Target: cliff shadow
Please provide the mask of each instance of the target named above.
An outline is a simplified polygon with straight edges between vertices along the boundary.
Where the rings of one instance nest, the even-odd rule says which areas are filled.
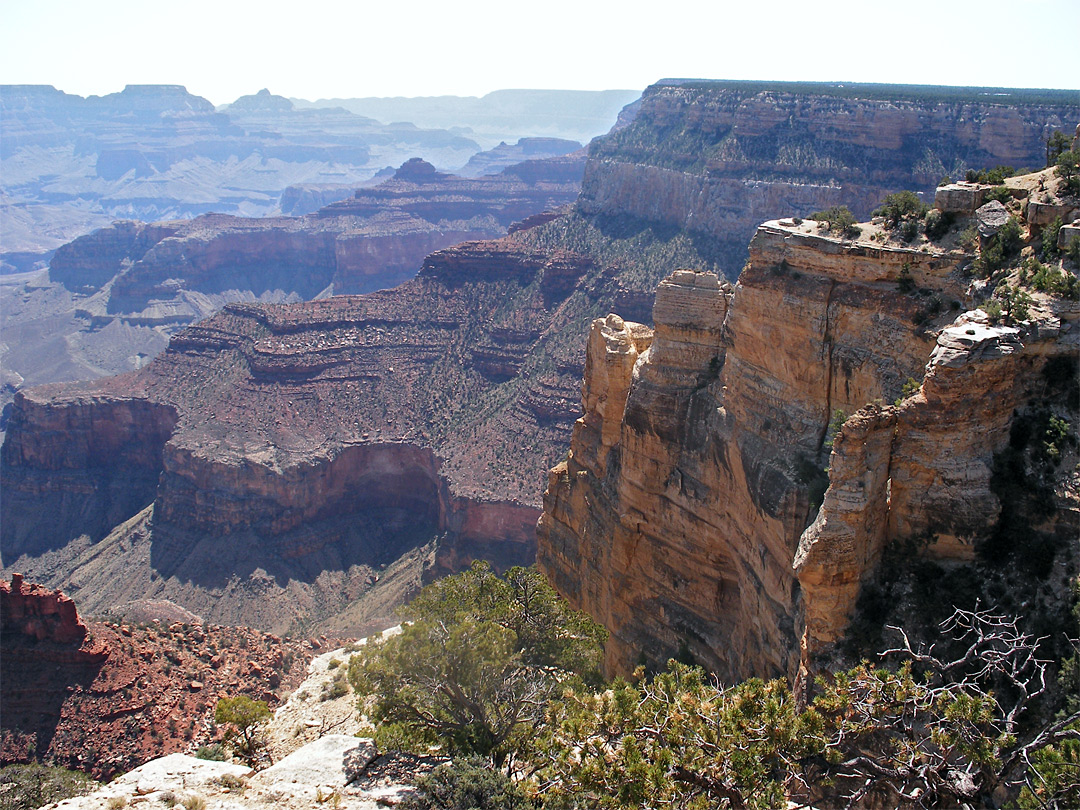
[[[5,738],[13,743],[19,757],[25,756],[29,760],[39,759],[49,752],[64,710],[64,705],[74,691],[89,689],[107,659],[82,659],[79,651],[48,643],[36,643],[21,634],[5,633],[0,638],[0,677],[4,686],[0,691],[0,727]],[[16,754],[8,748],[5,742],[5,755]]]
[[[437,515],[418,509],[398,506],[366,505],[347,513],[310,521],[292,530],[276,533],[266,530],[246,529],[227,534],[211,536],[168,524],[155,526],[150,551],[151,572],[163,578],[173,578],[201,589],[221,589],[238,580],[251,580],[264,573],[283,589],[294,581],[310,584],[326,572],[346,572],[356,565],[378,571],[411,550],[428,544],[440,534]]]

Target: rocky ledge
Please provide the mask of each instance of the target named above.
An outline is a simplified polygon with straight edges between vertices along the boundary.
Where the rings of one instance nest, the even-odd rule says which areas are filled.
[[[142,624],[82,620],[71,598],[13,575],[10,581],[0,581],[0,613],[3,623],[0,644],[0,764],[38,760],[86,771],[98,778],[107,778],[139,765],[152,757],[173,752],[195,753],[197,746],[219,739],[222,732],[213,727],[213,714],[217,698],[245,694],[276,706],[284,695],[301,681],[314,650],[327,647],[327,639],[285,639],[252,630],[211,625],[188,613],[185,621],[165,622],[155,619]]]

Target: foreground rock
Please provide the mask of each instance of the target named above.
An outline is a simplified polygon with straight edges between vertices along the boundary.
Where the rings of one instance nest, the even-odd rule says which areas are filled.
[[[218,698],[244,693],[275,706],[301,679],[312,654],[312,641],[287,640],[246,629],[217,627],[200,621],[168,623],[156,620],[140,625],[81,620],[70,597],[26,582],[16,574],[10,582],[0,581],[0,681],[0,764],[38,760],[88,772],[102,780],[166,752],[193,752],[201,745],[213,743],[223,732],[213,730],[213,714]]]
[[[152,807],[167,807],[200,800],[211,810],[258,808],[288,808],[292,810],[315,810],[332,802],[334,807],[369,810],[395,803],[409,791],[412,774],[430,770],[431,764],[423,762],[394,763],[393,768],[376,760],[377,754],[370,740],[331,734],[307,745],[273,766],[257,773],[244,765],[203,760],[181,754],[173,754],[153,760],[119,777],[92,794],[47,805],[49,809],[92,810],[142,804]],[[396,782],[384,778],[392,769]]]

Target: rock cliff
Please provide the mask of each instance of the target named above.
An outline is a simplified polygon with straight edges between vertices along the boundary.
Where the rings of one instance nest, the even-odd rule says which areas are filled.
[[[177,750],[193,753],[196,746],[221,737],[211,722],[217,698],[243,693],[276,705],[282,694],[299,683],[315,648],[326,646],[327,639],[288,640],[250,630],[216,627],[191,616],[186,622],[153,621],[140,625],[82,620],[69,596],[26,582],[15,573],[9,582],[0,580],[0,603],[3,625],[0,635],[0,673],[5,687],[0,692],[0,764],[39,760],[86,771],[103,780],[159,755]]]
[[[712,235],[722,240],[723,264],[733,279],[746,257],[746,246],[760,221],[791,215],[803,216],[841,203],[863,218],[888,193],[905,188],[931,195],[942,175],[962,176],[966,168],[1001,165],[1043,167],[1045,140],[1055,128],[1071,133],[1080,119],[1075,93],[955,88],[741,82],[727,82],[662,82],[645,90],[637,116],[630,125],[591,145],[580,205],[585,214],[622,215]]]
[[[433,254],[417,278],[390,291],[272,307],[233,304],[216,316],[176,335],[165,353],[140,372],[91,384],[43,386],[16,395],[1,463],[5,496],[3,555],[6,566],[27,554],[54,577],[77,576],[95,610],[131,598],[169,598],[213,620],[284,629],[297,620],[326,620],[368,592],[415,587],[380,571],[404,556],[420,554],[417,564],[448,571],[481,554],[507,566],[532,560],[540,470],[519,460],[535,454],[553,464],[571,416],[562,412],[580,369],[554,370],[541,337],[566,319],[565,303],[593,266],[584,255],[538,251],[520,243],[480,242]],[[55,563],[83,542],[97,543],[96,561]],[[117,560],[127,553],[129,576],[117,582]],[[384,604],[356,623],[388,616]],[[124,536],[109,531],[128,520]],[[432,548],[433,559],[423,562],[422,548]]]
[[[728,679],[795,674],[838,641],[854,613],[861,586],[874,576],[884,548],[926,537],[925,555],[968,563],[976,547],[993,541],[1003,506],[993,480],[996,454],[1008,445],[1019,416],[1048,403],[1075,424],[1077,404],[1055,393],[1051,378],[1076,358],[1080,312],[1073,301],[1038,295],[1029,319],[1019,326],[993,326],[979,309],[962,315],[982,294],[965,269],[973,257],[950,242],[906,244],[885,238],[878,225],[866,225],[856,242],[829,236],[812,223],[765,222],[750,242],[750,260],[733,289],[712,275],[678,270],[657,288],[653,331],[613,316],[592,323],[581,406],[568,458],[551,471],[538,532],[538,563],[565,597],[609,627],[608,667],[626,673],[641,661],[655,666],[682,651]],[[1080,518],[1075,474],[1063,466],[1057,474],[1057,521],[1033,523],[1063,542]],[[917,394],[903,398],[903,387],[925,378]]]
[[[78,615],[74,602],[62,593],[51,591],[35,584],[25,584],[21,575],[14,573],[10,581],[0,581],[0,634],[8,634],[29,639],[34,643],[54,644],[60,646],[69,645],[82,653],[81,646],[87,635],[87,628]],[[86,651],[85,656],[107,655],[107,651],[102,649],[93,652]]]

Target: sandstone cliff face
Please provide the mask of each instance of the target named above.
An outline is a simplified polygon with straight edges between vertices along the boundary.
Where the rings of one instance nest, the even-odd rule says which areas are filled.
[[[1007,447],[1016,418],[1034,402],[1049,401],[1053,385],[1047,373],[1048,364],[1074,365],[1080,342],[1077,309],[1040,317],[1020,327],[989,326],[982,317],[965,315],[939,333],[920,391],[896,407],[867,406],[847,421],[837,436],[830,461],[830,486],[819,514],[800,539],[794,565],[802,590],[805,621],[803,648],[811,656],[838,641],[855,609],[861,583],[871,576],[887,546],[922,537],[927,544],[923,554],[960,563],[974,559],[977,542],[992,536],[1005,506],[994,488],[995,456]],[[1074,492],[1062,500],[1062,530],[1075,539],[1077,506]],[[1045,528],[1033,522],[1028,531]]]
[[[886,194],[903,188],[930,194],[943,174],[962,175],[965,168],[1000,165],[1040,167],[1045,159],[1043,144],[1054,128],[1072,132],[1080,118],[1075,96],[1026,100],[1014,96],[992,104],[981,95],[946,97],[907,87],[882,96],[882,88],[772,83],[715,82],[711,83],[662,83],[645,90],[635,122],[592,145],[579,204],[587,214],[620,215],[667,224],[718,238],[726,270],[733,279],[746,256],[745,247],[759,222],[791,214],[804,216],[836,204],[847,204],[858,217],[866,217]]]
[[[538,562],[565,597],[609,627],[608,667],[625,673],[641,660],[657,665],[683,648],[724,678],[795,674],[801,660],[835,641],[851,616],[861,581],[872,573],[884,544],[930,531],[938,537],[930,553],[949,559],[970,559],[972,539],[986,534],[995,522],[998,498],[989,489],[992,456],[1007,440],[1015,411],[1038,395],[1047,358],[1076,352],[1076,327],[1049,313],[1025,332],[959,320],[949,327],[966,297],[966,280],[956,269],[970,258],[962,254],[835,239],[789,221],[763,224],[750,244],[750,262],[731,291],[711,276],[679,270],[658,288],[651,337],[614,316],[593,323],[583,393],[584,416],[576,423],[568,459],[552,470],[538,532]],[[922,392],[898,408],[864,404],[894,401],[907,379],[921,379],[927,366]],[[860,412],[845,425],[828,460],[827,435],[834,412]],[[901,273],[925,292],[920,296],[901,293]],[[831,484],[820,512],[817,506],[829,463]]]

